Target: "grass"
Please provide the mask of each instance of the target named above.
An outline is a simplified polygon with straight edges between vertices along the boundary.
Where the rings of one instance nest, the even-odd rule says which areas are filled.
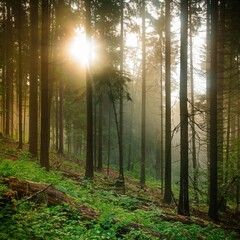
[[[180,222],[170,222],[161,219],[161,216],[167,213],[168,209],[153,204],[146,204],[142,198],[145,192],[141,193],[141,199],[136,195],[123,195],[119,193],[114,189],[108,190],[103,174],[96,174],[96,180],[92,182],[82,179],[79,182],[66,178],[61,172],[55,171],[46,172],[35,160],[32,160],[28,154],[24,152],[18,160],[6,159],[8,155],[3,155],[5,159],[0,159],[0,219],[1,223],[0,228],[0,239],[14,240],[21,239],[52,239],[64,239],[68,240],[73,239],[109,239],[113,240],[122,239],[160,239],[153,236],[152,231],[155,231],[164,235],[163,239],[177,239],[181,240],[188,239],[215,239],[219,240],[224,239],[237,239],[236,232],[227,231],[210,223],[204,228],[196,224],[184,224]],[[5,194],[9,191],[3,183],[4,176],[15,176],[21,179],[34,181],[43,183],[52,184],[57,188],[73,198],[77,204],[88,206],[96,210],[100,213],[99,217],[95,220],[89,221],[84,220],[79,212],[73,207],[65,204],[49,207],[45,204],[38,204],[28,201],[24,202],[16,199],[7,199]],[[128,225],[133,222],[137,224],[140,224],[146,228],[123,230]],[[64,167],[68,168],[71,164],[65,163]],[[128,188],[132,187],[128,182]],[[151,184],[155,186],[156,182]]]

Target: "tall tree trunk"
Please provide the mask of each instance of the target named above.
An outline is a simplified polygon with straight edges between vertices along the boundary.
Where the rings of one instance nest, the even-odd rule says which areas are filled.
[[[111,149],[111,104],[109,100],[108,102],[108,112],[109,110],[108,115],[108,147],[107,160],[108,158],[107,163],[107,172],[109,175],[110,165]]]
[[[225,191],[224,186],[227,186],[228,182],[229,174],[229,167],[230,155],[230,151],[231,133],[230,135],[231,129],[231,120],[232,116],[231,112],[232,100],[232,79],[230,75],[228,100],[227,115],[227,121],[226,140],[225,164],[223,161],[222,164],[223,171],[220,173],[224,174],[222,175],[223,181],[221,181],[222,185],[222,196],[220,196],[220,203],[221,205],[219,206],[221,211],[226,211],[227,203],[226,194],[224,194]],[[231,63],[230,64],[230,69],[232,68],[233,67]],[[232,71],[230,70],[230,73],[232,76]],[[232,60],[229,61],[232,62]]]
[[[58,109],[59,115],[59,122],[58,120],[59,128],[59,142],[58,140],[59,145],[58,152],[59,154],[63,154],[64,152],[64,125],[63,120],[64,122],[63,111],[63,80],[61,76],[60,75],[59,84],[59,111]]]
[[[40,162],[42,167],[45,167],[48,172],[49,170],[49,116],[49,91],[48,82],[49,58],[48,56],[49,50],[49,5],[48,0],[42,0],[42,25],[41,48],[41,137],[40,158]]]
[[[160,110],[161,114],[160,125],[160,175],[161,189],[161,193],[163,196],[164,186],[164,114],[163,99],[164,95],[163,86],[163,57],[161,52],[160,54],[160,96]]]
[[[18,2],[18,88],[19,92],[18,97],[18,104],[19,102],[18,108],[19,118],[18,123],[19,139],[18,148],[21,149],[22,149],[23,145],[23,126],[22,122],[23,118],[22,113],[22,103],[23,99],[22,88],[22,81],[23,83],[22,76],[22,41],[21,37],[22,33],[22,19],[21,21],[22,13],[22,1],[20,0]]]
[[[142,102],[141,129],[141,175],[140,182],[142,187],[144,187],[145,183],[145,168],[146,148],[146,46],[145,33],[146,29],[145,24],[145,0],[142,0]]]
[[[237,140],[238,138],[237,143],[237,169],[239,173],[240,171],[240,116],[238,113],[237,118],[237,130],[238,128],[237,135]],[[239,210],[240,202],[240,180],[239,177],[237,181],[236,194],[236,209]],[[237,56],[237,66],[239,66],[239,56]],[[240,106],[240,98],[238,94],[238,106]],[[238,67],[238,76],[240,75],[240,71]]]
[[[206,0],[207,7],[206,18],[207,18],[206,25],[206,100],[207,104],[206,119],[206,126],[207,129],[206,134],[206,138],[207,156],[208,184],[210,181],[210,112],[210,74],[211,68],[210,70],[211,54],[211,50],[210,52],[211,46],[211,21],[210,0]],[[208,200],[206,201],[209,201],[210,192],[210,188],[208,188],[208,194],[207,196]]]
[[[60,81],[56,80],[56,88],[55,93],[56,91],[55,100],[55,106],[56,110],[55,115],[55,132],[56,144],[55,142],[56,147],[55,148],[57,152],[59,148],[59,88],[58,90],[59,86],[59,82]]]
[[[94,130],[93,137],[93,144],[94,148],[93,152],[94,164],[94,169],[96,172],[97,168],[97,152],[98,148],[97,139],[97,104],[96,95],[94,96],[93,111],[93,132]]]
[[[165,125],[165,179],[164,198],[164,202],[168,204],[170,204],[172,200],[171,179],[171,145],[171,43],[170,26],[171,16],[170,9],[170,5],[171,1],[170,0],[166,0],[165,3],[165,33],[166,37],[165,62],[165,78],[166,76],[165,85],[165,100],[166,104]]]
[[[6,90],[6,105],[5,126],[4,133],[7,137],[11,135],[12,127],[12,121],[13,121],[11,116],[13,111],[12,107],[13,97],[12,88],[13,90],[13,85],[12,81],[13,75],[13,55],[12,51],[13,43],[13,28],[11,18],[11,8],[10,1],[7,0],[6,3],[7,14],[6,23],[6,50],[6,86],[5,84]]]
[[[193,37],[193,33],[192,29],[193,27],[194,26],[190,25],[189,30],[189,37],[190,57],[190,73],[191,93],[191,121],[192,141],[192,154],[193,174],[193,178],[194,196],[195,200],[197,203],[198,204],[198,166],[196,154],[196,142],[195,137],[196,139],[195,119],[195,113],[194,106],[195,108],[194,89],[194,83],[193,68],[194,70],[193,61],[193,43],[192,39]],[[190,0],[189,3],[190,8],[189,15],[189,22],[192,23],[192,0]]]
[[[223,119],[224,121],[223,110],[223,93],[224,71],[224,62],[225,32],[225,6],[226,2],[225,0],[221,0],[220,3],[220,26],[218,47],[218,57],[219,61],[217,73],[217,93],[218,115],[218,126],[217,124],[218,133],[217,131],[218,137],[217,135],[218,141],[218,166],[219,178],[218,183],[219,181],[219,186],[224,185],[224,157],[223,152],[224,152],[223,148],[224,140],[224,124]],[[220,208],[221,212],[226,210],[226,202],[222,201]],[[220,198],[221,200],[221,196],[219,196]]]
[[[237,169],[239,173],[240,169],[240,117],[238,114],[237,123],[238,132],[237,137],[238,139],[237,144],[238,142],[237,147]],[[240,179],[237,180],[236,195],[236,207],[237,205],[236,209],[239,210],[240,202]],[[238,106],[240,106],[240,99],[238,96]]]
[[[85,177],[91,179],[95,178],[94,177],[93,155],[93,104],[93,92],[92,85],[91,68],[90,63],[89,61],[86,67],[86,91],[87,111],[87,145],[86,164]],[[85,0],[86,16],[86,35],[87,39],[91,39],[91,0]]]
[[[103,121],[102,122],[103,114],[103,108],[102,110],[103,106],[102,107],[103,103],[103,101],[102,97],[99,101],[99,113],[98,118],[99,116],[98,125],[98,161],[97,170],[102,171],[103,169],[103,155],[102,157],[103,151],[103,138],[102,129],[103,131],[102,127]]]
[[[187,56],[188,36],[188,0],[181,0],[181,35],[180,58],[180,120],[181,128],[180,143],[181,147],[180,152],[181,150],[180,157],[180,191],[179,200],[178,213],[182,215],[189,215],[189,205],[188,182],[188,110],[187,106],[188,102],[187,93],[187,84],[188,74],[187,70],[188,60]]]
[[[209,201],[209,208],[208,213],[209,217],[214,220],[218,220],[218,200],[217,202],[218,196],[218,183],[217,178],[218,180],[217,168],[218,164],[217,163],[218,156],[217,145],[217,105],[217,43],[216,45],[217,40],[218,18],[218,0],[212,0],[210,5],[211,17],[211,63],[210,94],[210,187],[209,194],[210,192]]]
[[[156,176],[157,180],[160,180],[161,188],[161,194],[163,194],[163,89],[162,85],[163,81],[163,71],[162,67],[163,58],[161,50],[160,53],[160,69],[159,74],[160,84],[160,132],[158,137],[157,135],[156,152]],[[160,32],[159,37],[161,39],[162,39],[162,35]],[[162,48],[161,40],[159,43],[161,48]]]
[[[5,96],[5,92],[6,74],[6,64],[3,64],[2,67],[2,81],[1,85],[2,89],[2,94],[1,111],[1,125],[2,133],[4,133],[5,125],[5,111],[6,113],[5,104],[6,100]],[[3,28],[2,45],[5,46],[4,51],[2,51],[2,57],[4,62],[6,63],[6,45],[7,41],[6,36],[7,32],[6,25],[6,9],[4,5],[2,13],[3,19],[4,20],[2,20],[5,25],[5,28]]]
[[[123,186],[124,190],[125,188],[124,174],[123,161],[124,161],[123,156],[123,89],[121,89],[121,93],[119,107],[119,133],[120,140],[119,138],[119,178],[121,179]],[[123,23],[124,14],[123,16],[124,10],[124,0],[121,0],[120,4],[121,12],[121,30],[120,55],[121,53],[120,62],[120,68],[122,78],[123,76],[123,71],[124,65],[123,67],[124,61],[123,57],[124,55],[124,36],[123,32],[124,28],[124,21]]]
[[[132,140],[133,130],[132,132],[133,121],[134,105],[134,103],[131,103],[131,108],[130,119],[129,134],[129,141],[128,156],[128,162],[127,167],[128,171],[134,170],[133,169],[133,165],[132,158],[131,154],[132,156]]]

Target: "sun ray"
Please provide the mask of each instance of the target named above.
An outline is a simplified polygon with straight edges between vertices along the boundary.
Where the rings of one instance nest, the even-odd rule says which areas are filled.
[[[96,58],[96,45],[93,40],[87,39],[85,33],[83,29],[77,28],[75,31],[75,35],[71,41],[70,40],[69,46],[68,48],[70,57],[80,65],[82,66],[86,66],[89,62],[93,62]]]

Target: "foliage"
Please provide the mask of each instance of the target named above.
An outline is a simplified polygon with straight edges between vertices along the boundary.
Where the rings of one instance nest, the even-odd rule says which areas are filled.
[[[161,220],[162,210],[153,204],[146,210],[143,208],[144,202],[132,196],[118,194],[115,190],[102,190],[100,182],[93,182],[82,179],[78,185],[72,180],[64,178],[60,172],[54,171],[47,172],[42,169],[37,162],[30,159],[28,154],[24,154],[19,160],[15,161],[2,159],[0,163],[0,175],[13,175],[20,178],[35,181],[54,184],[60,190],[73,197],[78,204],[83,204],[97,210],[101,213],[99,218],[90,222],[82,219],[81,214],[73,207],[66,205],[48,207],[43,204],[38,204],[31,202],[12,199],[6,202],[5,193],[9,190],[2,184],[0,184],[0,201],[1,205],[0,218],[1,222],[0,231],[0,239],[85,239],[110,239],[114,240],[121,239],[159,239],[151,235],[151,231],[155,231],[165,235],[172,239],[199,239],[200,235],[202,239],[235,239],[236,235],[219,228],[210,225],[204,228],[194,224],[189,225],[178,222],[173,223]],[[136,230],[126,227],[133,222],[146,227],[149,231],[140,228]]]

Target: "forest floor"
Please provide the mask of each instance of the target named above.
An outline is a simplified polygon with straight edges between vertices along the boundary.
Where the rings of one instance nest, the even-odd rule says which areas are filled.
[[[170,205],[163,204],[161,190],[158,185],[150,184],[142,188],[139,181],[128,176],[125,179],[125,189],[116,185],[118,172],[112,169],[107,173],[106,169],[100,172],[96,172],[94,180],[90,181],[84,178],[84,161],[74,157],[60,156],[52,151],[50,155],[51,170],[48,174],[29,156],[26,144],[23,150],[17,148],[17,143],[7,140],[0,141],[0,239],[113,239],[219,239],[240,239],[240,212],[229,208],[224,213],[220,213],[219,221],[213,223],[207,214],[207,205],[203,203],[199,204],[191,202],[191,217],[177,215],[177,199]]]

